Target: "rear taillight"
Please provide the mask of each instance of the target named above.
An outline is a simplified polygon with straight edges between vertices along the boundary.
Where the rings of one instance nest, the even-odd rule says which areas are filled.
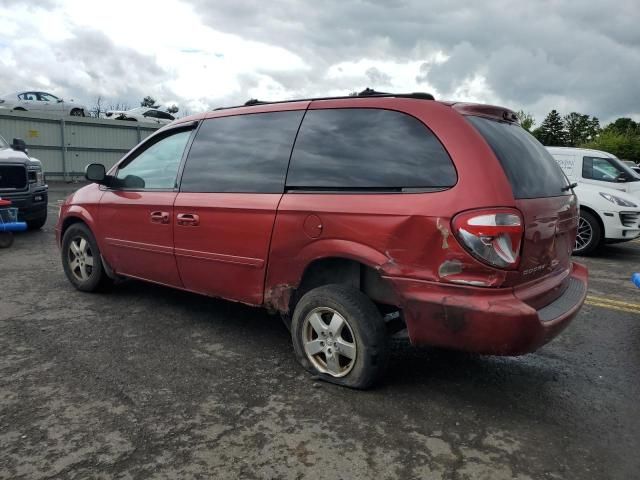
[[[518,210],[502,208],[469,211],[458,214],[452,221],[453,230],[460,243],[473,255],[480,260],[498,268],[509,269],[514,269],[518,266],[524,229],[522,217]]]

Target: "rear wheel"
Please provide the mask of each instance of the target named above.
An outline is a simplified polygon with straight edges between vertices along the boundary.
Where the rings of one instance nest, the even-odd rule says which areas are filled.
[[[77,223],[70,226],[64,234],[62,244],[62,260],[65,273],[70,282],[79,290],[87,292],[93,292],[111,283],[111,281],[106,273],[101,260],[100,253],[96,240],[88,227],[82,223]]]
[[[84,111],[83,109],[75,108],[71,110],[70,115],[73,116],[80,116],[84,117],[85,116]]]
[[[594,215],[587,211],[581,211],[580,214],[575,246],[573,253],[575,255],[588,255],[594,252],[602,243],[603,236],[602,229],[598,220]]]
[[[291,324],[291,331],[296,357],[303,367],[326,381],[353,388],[363,389],[372,386],[381,376],[385,368],[388,352],[386,331],[383,318],[371,300],[359,290],[343,285],[327,285],[312,290],[305,294],[295,308]]]

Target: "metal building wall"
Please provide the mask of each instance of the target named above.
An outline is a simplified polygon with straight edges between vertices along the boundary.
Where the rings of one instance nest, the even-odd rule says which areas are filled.
[[[15,138],[22,138],[26,142],[30,155],[41,160],[47,177],[69,180],[83,176],[85,166],[90,163],[103,163],[108,169],[135,145],[158,129],[160,125],[127,121],[78,117],[70,117],[58,118],[47,115],[30,112],[0,111],[0,134],[10,143]]]

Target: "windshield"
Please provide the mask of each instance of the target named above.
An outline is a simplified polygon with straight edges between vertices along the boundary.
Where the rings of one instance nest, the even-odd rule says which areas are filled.
[[[525,130],[517,124],[498,121],[476,116],[467,116],[470,122],[485,139],[498,159],[511,185],[515,199],[550,197],[571,194],[568,181],[563,171],[544,146]]]

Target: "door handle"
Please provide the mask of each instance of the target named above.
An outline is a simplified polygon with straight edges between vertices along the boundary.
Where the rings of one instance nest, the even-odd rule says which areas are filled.
[[[185,213],[181,213],[177,215],[177,221],[178,225],[185,226],[199,226],[199,215],[195,214]]]
[[[170,220],[170,216],[168,212],[159,211],[155,211],[150,213],[151,223],[165,224],[169,224]]]

